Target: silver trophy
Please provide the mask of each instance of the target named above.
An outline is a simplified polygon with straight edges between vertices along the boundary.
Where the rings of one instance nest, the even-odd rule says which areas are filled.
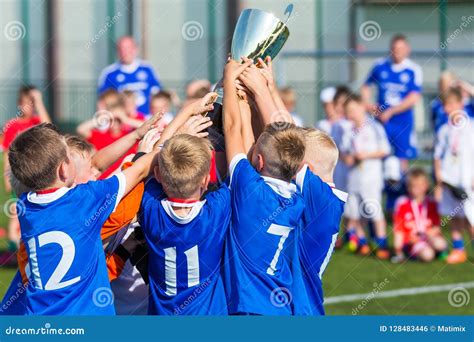
[[[292,11],[292,5],[287,8],[288,18],[284,23],[273,14],[259,9],[246,9],[241,12],[234,31],[231,48],[231,58],[239,62],[242,57],[248,57],[256,62],[259,57],[264,60],[269,55],[273,60],[277,55],[289,37],[289,30],[286,24]],[[217,102],[222,104],[223,88],[218,86],[215,90],[219,95]]]

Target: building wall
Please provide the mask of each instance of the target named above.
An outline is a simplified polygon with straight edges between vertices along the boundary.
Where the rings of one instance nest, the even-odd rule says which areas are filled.
[[[156,68],[165,86],[181,91],[188,80],[209,77],[213,69],[217,76],[223,66],[227,54],[226,47],[227,0],[139,0],[133,2],[134,35],[141,44],[143,54]],[[350,44],[350,0],[295,0],[293,16],[288,23],[291,33],[289,40],[275,64],[279,83],[296,86],[299,96],[298,109],[309,123],[313,123],[321,112],[318,101],[318,93],[324,85],[350,82],[355,89],[361,84],[374,60],[372,57],[354,59],[347,54]],[[60,96],[60,107],[57,114],[64,121],[78,121],[90,117],[94,110],[97,77],[102,69],[114,60],[113,41],[128,31],[128,1],[90,0],[58,0],[58,36],[59,71],[57,79]],[[22,1],[12,0],[0,0],[0,49],[2,56],[0,67],[0,123],[15,114],[15,91],[22,82],[33,82],[47,92],[51,88],[45,82],[46,2],[41,0]],[[379,5],[357,6],[355,31],[358,51],[387,51],[390,38],[396,31],[408,35],[415,50],[437,50],[440,44],[438,34],[439,20],[436,3],[410,5],[399,4],[392,8],[389,4]],[[469,1],[463,3],[449,3],[447,33],[456,35],[447,45],[449,50],[473,50],[474,18],[469,17]],[[424,69],[426,90],[434,92],[440,71],[440,56],[435,53],[431,56],[415,59]],[[241,0],[241,7],[255,7],[270,11],[282,18],[288,0]],[[474,83],[473,56],[448,59],[448,68]],[[25,12],[21,3],[26,3],[29,11],[26,30],[22,39],[11,39],[5,32],[5,28],[15,22],[25,22]],[[338,51],[346,54],[318,59],[307,57],[285,57],[285,52],[312,51],[319,48],[332,52]],[[380,27],[380,36],[372,40],[364,40],[358,31],[366,21],[375,21]],[[354,65],[355,80],[350,79],[350,64]],[[216,48],[211,55],[210,50],[213,40]],[[24,61],[28,61],[28,68],[23,67]]]

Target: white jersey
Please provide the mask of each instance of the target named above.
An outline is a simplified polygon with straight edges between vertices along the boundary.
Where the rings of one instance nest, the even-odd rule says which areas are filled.
[[[317,128],[323,131],[332,137],[337,146],[339,151],[343,152],[343,137],[352,132],[353,125],[350,121],[345,119],[341,119],[335,122],[331,122],[327,119],[323,119],[317,123]],[[347,165],[339,158],[335,168],[333,177],[335,185],[339,189],[343,191],[347,191],[347,179],[349,170]]]
[[[352,155],[359,153],[370,153],[380,151],[385,152],[386,154],[390,153],[390,146],[384,129],[382,125],[373,119],[367,116],[366,120],[362,126],[358,128],[354,127],[351,132],[347,132],[343,140],[343,152]],[[350,168],[348,178],[348,189],[349,193],[360,193],[366,188],[370,188],[383,189],[383,163],[382,158],[374,158],[372,159],[366,159],[355,165]]]
[[[435,147],[434,158],[441,161],[441,176],[442,180],[454,186],[460,187],[464,188],[468,192],[472,191],[474,175],[474,121],[467,119],[455,125],[448,123],[444,124],[438,131]]]

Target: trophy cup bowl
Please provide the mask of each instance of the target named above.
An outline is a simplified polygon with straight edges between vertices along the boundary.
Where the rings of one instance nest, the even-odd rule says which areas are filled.
[[[289,30],[286,25],[271,13],[256,9],[245,9],[241,14],[236,25],[233,36],[231,50],[231,58],[238,61],[243,56],[253,59],[255,63],[259,57],[264,59],[268,56],[275,58],[285,43],[289,35]]]
[[[244,56],[254,60],[255,63],[259,57],[264,60],[269,55],[273,60],[277,55],[289,37],[289,30],[285,23],[284,23],[273,14],[259,9],[246,9],[241,12],[234,31],[231,48],[231,58],[237,61]],[[217,102],[222,104],[223,89],[220,87],[215,90],[219,95]]]

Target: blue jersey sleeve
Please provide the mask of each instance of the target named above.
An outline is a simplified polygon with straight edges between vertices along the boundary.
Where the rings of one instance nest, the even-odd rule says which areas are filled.
[[[216,223],[211,227],[220,229],[221,236],[226,233],[229,226],[231,215],[231,200],[230,189],[226,184],[222,184],[219,189],[219,190],[211,192],[206,196],[206,200],[208,204],[206,207],[213,214],[208,217],[213,217]]]
[[[104,73],[100,76],[98,86],[98,93],[100,94],[109,89],[116,89],[117,87],[113,83],[111,80],[110,73],[106,73],[104,70]]]
[[[421,92],[422,90],[422,73],[421,68],[416,65],[417,66],[414,66],[412,70],[412,74],[409,81],[407,85],[408,90],[408,94],[410,92]]]
[[[141,226],[144,232],[151,234],[151,230],[156,228],[152,222],[154,216],[157,212],[158,204],[159,206],[160,201],[166,197],[166,195],[161,184],[153,178],[146,183],[144,193],[142,199],[141,206],[138,219]]]
[[[332,195],[332,190],[329,185],[322,181],[320,177],[312,173],[308,166],[306,164],[300,171],[297,175],[296,180],[298,188],[302,194],[305,201],[306,208],[305,210],[315,216],[315,214],[320,215],[325,205],[331,203],[330,199]]]
[[[378,81],[378,64],[373,66],[365,82],[365,85],[372,85],[377,83]]]
[[[150,65],[149,69],[150,79],[149,77],[149,82],[151,89],[151,93],[153,94],[157,92],[162,88],[161,83],[154,69]]]
[[[105,180],[96,181],[92,181],[77,187],[77,191],[85,191],[89,199],[94,202],[90,216],[85,223],[86,227],[96,228],[100,230],[105,222],[123,197],[125,190],[125,179],[124,174],[120,173]]]
[[[237,154],[233,159],[229,165],[230,183],[230,187],[232,191],[245,191],[245,189],[254,190],[248,188],[250,187],[261,179],[260,175],[253,167],[248,160],[245,154]]]

